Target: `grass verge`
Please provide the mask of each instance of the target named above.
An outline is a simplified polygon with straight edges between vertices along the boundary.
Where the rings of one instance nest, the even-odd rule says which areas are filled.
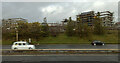
[[[50,37],[52,36],[44,38],[43,38],[38,41],[36,41],[32,40],[32,43],[35,44],[89,44],[94,40],[99,40],[109,44],[118,44],[118,35],[115,31],[115,33],[102,35],[93,35],[89,37],[91,38],[86,38],[74,37],[76,36],[72,37],[69,37],[64,34],[59,34],[59,36],[55,37]],[[13,43],[13,41],[9,40],[3,40],[2,43],[2,45],[9,45]]]

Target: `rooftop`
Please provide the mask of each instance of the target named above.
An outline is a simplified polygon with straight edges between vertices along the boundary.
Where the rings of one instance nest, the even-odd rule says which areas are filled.
[[[16,41],[18,42],[13,42],[16,43],[26,43],[26,41]]]

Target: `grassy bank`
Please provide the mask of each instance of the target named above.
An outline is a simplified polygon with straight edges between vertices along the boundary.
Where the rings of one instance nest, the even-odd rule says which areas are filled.
[[[32,42],[34,43],[38,44],[36,43],[43,44],[90,44],[92,40],[100,40],[106,43],[113,44],[117,44],[118,42],[118,36],[113,34],[105,35],[98,35],[100,36],[96,35],[91,36],[91,38],[90,39],[86,38],[74,37],[67,37],[66,35],[62,34],[61,34],[57,37],[48,37],[41,40],[37,42],[36,41]]]
[[[111,34],[99,35],[93,35],[89,37],[91,38],[87,38],[73,37],[69,37],[64,34],[58,34],[60,35],[56,37],[52,37],[50,36],[51,37],[41,38],[41,40],[37,41],[32,40],[32,43],[37,44],[89,44],[93,41],[91,40],[100,40],[106,43],[111,44],[117,44],[118,42],[118,33],[116,32],[111,33],[113,34],[109,33]],[[8,45],[13,43],[13,41],[9,40],[3,40],[2,43],[4,45]]]

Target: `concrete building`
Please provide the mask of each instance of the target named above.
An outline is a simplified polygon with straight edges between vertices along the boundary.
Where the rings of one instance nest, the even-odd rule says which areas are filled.
[[[105,11],[103,12],[99,12],[100,15],[98,16],[101,18],[102,22],[102,26],[112,27],[114,23],[113,20],[113,13],[109,11]],[[97,16],[97,13],[96,14]]]
[[[47,23],[49,27],[50,32],[63,32],[64,31],[63,28],[62,24],[58,23]]]
[[[82,23],[87,23],[89,25],[87,26],[92,26],[93,24],[92,23],[94,20],[94,15],[95,17],[94,11],[90,11],[88,12],[84,12],[78,15],[76,15],[77,17],[76,21],[80,22],[78,21],[82,21]],[[79,20],[79,19],[80,19],[81,20]]]
[[[76,19],[74,22],[72,19],[72,23],[73,23],[75,27],[77,24],[78,23],[81,21],[82,23],[86,23],[88,26],[92,26],[93,29],[94,27],[94,22],[98,20],[95,19],[98,17],[101,19],[99,20],[103,22],[101,22],[102,26],[106,26],[110,28],[109,29],[113,28],[114,23],[113,20],[113,12],[108,11],[98,12],[97,13],[93,11],[87,11],[89,12],[84,12],[77,15],[76,14]],[[64,31],[65,29],[64,25],[65,27],[70,20],[70,18],[68,19],[64,19],[62,22],[61,20]]]
[[[116,29],[120,29],[120,22],[116,22],[118,23],[115,23],[115,27]]]
[[[11,18],[7,19],[3,19],[2,22],[2,28],[5,29],[14,29],[19,26],[17,25],[20,23],[27,23],[28,22],[27,19],[19,18]]]

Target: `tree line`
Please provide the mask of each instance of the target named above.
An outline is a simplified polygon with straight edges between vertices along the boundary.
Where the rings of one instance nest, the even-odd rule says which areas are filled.
[[[32,40],[38,41],[41,40],[46,37],[53,36],[55,37],[59,35],[60,31],[56,30],[57,29],[59,28],[53,29],[51,29],[52,31],[49,30],[49,27],[47,23],[44,23],[34,22],[32,23],[18,23],[18,25],[15,29],[9,30],[2,30],[2,33],[3,39],[7,40],[5,39],[15,40],[16,38],[16,31],[18,31],[18,34],[19,40],[29,40],[27,39],[32,38]],[[65,29],[66,29],[64,33],[68,36],[70,37],[73,36],[77,36],[81,38],[85,38],[83,37],[90,39],[91,39],[93,34],[100,35],[104,35],[106,33],[106,29],[107,27],[102,26],[102,21],[100,17],[96,17],[92,23],[92,26],[88,26],[88,23],[83,23],[81,19],[79,18],[77,18],[77,22],[74,21],[70,18],[72,17],[70,17],[66,26],[65,25]]]
[[[15,29],[7,30],[3,30],[2,34],[3,38],[3,39],[7,39],[14,40],[16,39],[16,31],[18,31],[18,34],[19,40],[29,40],[27,39],[31,38],[36,41],[40,40],[44,37],[48,37],[50,35],[49,30],[48,24],[46,22],[46,25],[40,24],[39,22],[36,22],[32,23],[19,23],[17,27]]]
[[[72,22],[76,22],[72,20],[71,17],[70,17],[68,21],[68,24],[66,26],[66,35],[69,36],[77,36],[81,38],[89,38],[87,39],[92,40],[92,35],[95,35],[93,34],[98,35],[102,35],[106,34],[107,30],[106,31],[107,27],[103,26],[102,25],[102,21],[100,17],[96,17],[92,23],[92,26],[88,26],[88,23],[83,23],[81,19],[79,18],[77,18],[77,21],[79,22],[75,23],[77,25],[73,25],[75,24]]]

